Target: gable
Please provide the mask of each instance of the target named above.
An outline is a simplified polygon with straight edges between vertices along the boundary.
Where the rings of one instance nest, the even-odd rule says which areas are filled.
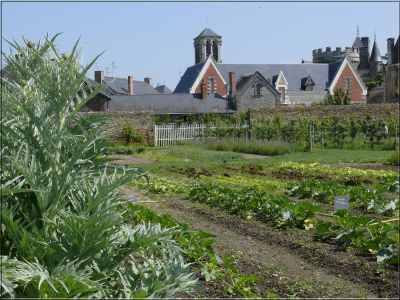
[[[257,72],[256,71],[253,75],[242,77],[237,84],[237,95],[240,96],[246,93],[251,89],[253,89],[255,84],[261,84],[262,87],[267,89],[270,93],[276,96],[279,96],[280,94],[275,88],[269,80],[265,79],[265,78],[261,73]]]
[[[275,86],[278,87],[287,87],[288,85],[288,83],[282,71],[280,71],[277,79],[275,83]]]
[[[212,77],[217,87],[217,93],[222,96],[226,96],[227,93],[226,88],[226,82],[224,78],[219,71],[217,67],[214,63],[212,57],[210,56],[204,64],[200,72],[197,76],[197,77],[190,89],[190,93],[193,94],[197,93],[201,93],[201,85],[203,81],[207,82],[208,79]]]
[[[367,89],[364,84],[360,76],[348,60],[347,58],[342,61],[340,68],[337,71],[330,85],[329,90],[330,94],[333,94],[335,89],[344,87],[343,86],[343,81],[347,78],[351,77],[355,83],[361,91],[361,94],[365,96],[367,95]]]

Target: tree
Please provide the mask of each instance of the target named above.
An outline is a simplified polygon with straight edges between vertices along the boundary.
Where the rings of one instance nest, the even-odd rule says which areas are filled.
[[[349,133],[349,135],[351,138],[352,143],[354,143],[354,141],[357,135],[359,128],[359,124],[358,126],[357,122],[352,119],[350,122],[348,129]]]

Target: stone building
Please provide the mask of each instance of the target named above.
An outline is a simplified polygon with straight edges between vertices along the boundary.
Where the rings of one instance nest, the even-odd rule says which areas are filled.
[[[324,52],[321,48],[312,50],[313,63],[336,63],[342,61],[346,57],[348,58],[365,82],[376,78],[377,74],[383,72],[383,62],[377,42],[375,37],[371,48],[369,36],[360,37],[358,27],[357,29],[357,33],[355,38],[351,47],[345,47],[343,50],[341,47],[337,47],[333,51],[331,47],[326,47]]]
[[[384,87],[384,96],[385,102],[400,102],[399,98],[400,98],[400,53],[400,34],[395,44],[394,38],[389,38],[387,41],[387,65],[385,66]]]

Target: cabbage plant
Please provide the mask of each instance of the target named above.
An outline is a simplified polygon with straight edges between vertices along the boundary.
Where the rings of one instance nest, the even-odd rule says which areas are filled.
[[[101,132],[95,121],[88,127],[80,113],[81,108],[102,88],[87,84],[86,74],[97,58],[84,67],[80,65],[77,52],[78,41],[70,52],[61,54],[55,46],[56,36],[35,43],[25,40],[21,43],[9,42],[12,49],[11,54],[2,56],[6,67],[2,72],[1,167],[1,283],[1,297],[58,298],[70,297],[101,298],[172,297],[178,292],[190,291],[196,282],[192,273],[173,237],[178,229],[161,227],[156,224],[125,224],[123,218],[125,203],[118,191],[120,187],[141,175],[136,170],[117,169],[105,165],[98,159],[104,152]]]

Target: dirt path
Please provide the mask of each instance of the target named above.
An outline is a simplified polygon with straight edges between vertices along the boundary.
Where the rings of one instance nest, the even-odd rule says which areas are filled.
[[[113,163],[119,165],[141,164],[150,164],[155,162],[153,161],[137,157],[130,155],[114,154],[109,156]]]
[[[285,234],[281,232],[275,233],[264,224],[259,226],[251,222],[243,221],[234,216],[228,216],[218,210],[214,210],[195,203],[178,199],[167,199],[154,202],[145,202],[150,200],[139,192],[131,189],[125,189],[124,193],[140,201],[144,201],[144,205],[159,213],[171,215],[178,221],[190,225],[193,229],[206,231],[215,235],[215,251],[220,255],[234,255],[239,258],[239,267],[242,273],[255,274],[261,278],[258,288],[262,291],[275,290],[280,296],[287,297],[291,296],[304,297],[379,297],[392,295],[373,287],[368,287],[367,282],[362,273],[355,274],[351,267],[342,274],[333,261],[331,268],[321,265],[317,255],[311,251],[310,253],[303,253],[281,238]]]

